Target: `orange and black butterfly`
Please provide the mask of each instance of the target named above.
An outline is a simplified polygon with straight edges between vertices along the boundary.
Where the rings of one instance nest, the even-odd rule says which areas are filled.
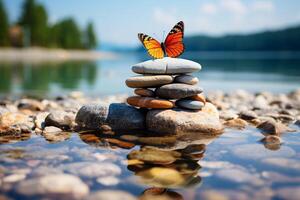
[[[164,42],[160,43],[155,39],[145,34],[141,33],[138,34],[138,37],[148,52],[150,56],[156,59],[161,58],[163,58],[165,54],[169,57],[177,57],[181,55],[184,51],[183,37],[184,35],[184,25],[183,21],[180,21],[174,26],[167,36]]]

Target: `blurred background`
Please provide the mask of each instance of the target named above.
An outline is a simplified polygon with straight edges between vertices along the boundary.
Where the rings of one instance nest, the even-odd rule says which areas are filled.
[[[137,33],[142,32],[162,41],[173,26],[180,20],[185,21],[185,39],[186,51],[181,57],[193,60],[201,64],[204,68],[196,75],[205,91],[213,91],[217,90],[228,91],[239,89],[244,89],[256,92],[265,91],[280,93],[288,92],[299,87],[300,81],[300,1],[294,0],[205,0],[201,1],[193,0],[188,1],[170,0],[160,1],[156,0],[146,1],[119,1],[115,0],[107,1],[88,0],[84,1],[60,0],[0,0],[0,95],[30,95],[53,96],[75,90],[80,90],[89,95],[98,95],[125,94],[132,91],[123,84],[126,78],[133,75],[130,69],[132,64],[146,60],[150,58],[142,47],[137,37]]]

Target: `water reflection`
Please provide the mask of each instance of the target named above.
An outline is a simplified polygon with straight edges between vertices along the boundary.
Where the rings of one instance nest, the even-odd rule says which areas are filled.
[[[160,188],[178,188],[196,186],[201,184],[202,180],[198,173],[201,167],[197,162],[204,157],[204,155],[207,145],[217,137],[204,137],[198,134],[197,139],[193,135],[193,139],[186,135],[178,137],[165,135],[163,136],[152,135],[148,132],[143,133],[139,133],[139,136],[135,135],[121,135],[117,133],[115,136],[107,135],[97,132],[86,132],[80,134],[81,140],[90,145],[98,147],[115,149],[116,148],[131,149],[135,146],[140,147],[132,149],[127,155],[127,169],[132,172],[133,172],[139,183],[153,187]],[[175,140],[169,139],[175,137]],[[159,141],[155,143],[152,141]]]
[[[11,92],[15,93],[20,92],[37,92],[44,95],[53,90],[53,88],[73,89],[77,89],[80,85],[85,83],[90,86],[94,85],[96,78],[97,74],[97,70],[99,70],[99,65],[97,66],[96,62],[86,61],[87,62],[81,61],[83,62],[74,62],[52,63],[29,64],[23,63],[5,63],[0,65],[0,92]]]

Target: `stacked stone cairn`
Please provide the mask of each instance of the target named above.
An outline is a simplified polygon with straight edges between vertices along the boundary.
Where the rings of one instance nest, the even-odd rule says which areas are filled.
[[[201,70],[201,65],[192,61],[184,59],[166,57],[161,59],[150,60],[137,64],[132,67],[132,71],[140,75],[128,78],[126,81],[126,85],[131,88],[135,88],[134,93],[138,96],[132,96],[127,99],[127,103],[132,106],[151,109],[170,109],[176,107],[191,110],[201,110],[205,104],[205,99],[202,94],[203,90],[198,85],[199,81],[198,78],[191,75],[190,74]]]

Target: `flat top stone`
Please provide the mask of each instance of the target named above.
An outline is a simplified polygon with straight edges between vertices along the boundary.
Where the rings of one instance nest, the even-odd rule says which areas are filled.
[[[186,59],[174,58],[167,57],[160,59],[150,60],[139,63],[132,66],[132,71],[139,74],[173,74],[192,73],[201,70],[201,65],[198,63]]]

